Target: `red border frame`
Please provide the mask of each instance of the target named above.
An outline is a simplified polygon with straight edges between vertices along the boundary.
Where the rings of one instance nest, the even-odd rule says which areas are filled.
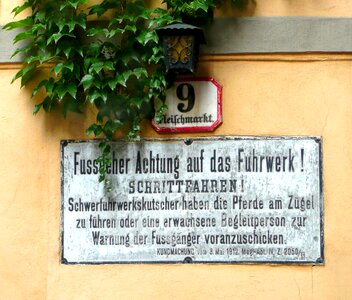
[[[176,80],[175,82],[181,82],[204,81],[210,81],[216,86],[217,90],[217,118],[212,125],[208,126],[201,126],[179,127],[160,127],[152,118],[152,125],[155,130],[159,133],[165,133],[196,132],[210,132],[215,130],[222,122],[222,87],[214,78],[210,77],[184,77]]]

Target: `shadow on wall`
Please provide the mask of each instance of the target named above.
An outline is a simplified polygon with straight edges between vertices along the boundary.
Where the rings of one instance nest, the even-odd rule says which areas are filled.
[[[216,9],[215,13],[215,17],[222,17],[231,16],[235,17],[246,16],[254,16],[257,5],[257,1],[255,0],[222,0],[223,4]],[[232,4],[232,2],[236,2],[236,6]]]

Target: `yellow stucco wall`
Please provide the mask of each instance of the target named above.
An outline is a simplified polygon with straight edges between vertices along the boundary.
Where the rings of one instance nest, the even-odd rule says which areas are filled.
[[[249,0],[250,2],[249,6],[245,11],[239,12],[234,10],[231,5],[227,5],[224,9],[217,11],[217,15],[235,15],[266,16],[327,16],[348,17],[352,15],[352,3],[348,0],[315,0],[311,1],[305,0],[270,0],[269,5],[267,0]],[[24,1],[18,0],[10,1],[2,0],[0,2],[0,24],[5,24],[13,19],[11,12],[14,6],[23,2]],[[90,3],[94,1],[98,2],[98,0],[91,0]],[[161,1],[152,0],[157,3]]]
[[[323,137],[325,252],[325,266],[255,265],[62,265],[60,259],[60,140],[85,138],[84,129],[90,122],[82,116],[72,115],[66,120],[55,114],[47,115],[40,113],[34,117],[31,113],[33,103],[27,90],[19,88],[19,82],[9,84],[18,68],[15,64],[0,64],[0,167],[0,299],[233,299],[352,299],[352,219],[350,215],[352,208],[351,186],[352,164],[352,55],[342,54],[204,56],[200,62],[199,75],[212,76],[223,85],[223,124],[212,135],[315,135]],[[292,15],[307,14],[347,16],[352,12],[352,4],[348,1],[306,1],[292,1],[276,0],[274,11],[264,5],[265,0],[257,1],[258,15]],[[7,20],[7,4],[1,1],[1,21]],[[147,123],[144,136],[160,137]],[[186,134],[194,137],[206,134]]]

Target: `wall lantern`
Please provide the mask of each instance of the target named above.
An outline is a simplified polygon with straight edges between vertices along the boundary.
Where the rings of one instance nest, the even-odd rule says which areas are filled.
[[[166,68],[167,74],[193,74],[198,60],[199,52],[199,45],[206,43],[203,31],[201,28],[186,24],[180,23],[160,28],[156,31],[163,44]]]

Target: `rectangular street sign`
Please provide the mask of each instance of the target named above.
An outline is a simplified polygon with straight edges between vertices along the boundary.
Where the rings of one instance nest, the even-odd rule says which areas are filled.
[[[114,189],[110,192],[104,191],[103,184],[98,183],[99,162],[95,159],[100,155],[97,141],[61,141],[62,212],[62,262],[94,264],[105,263],[243,263],[324,264],[322,160],[321,139],[317,137],[213,137],[188,140],[176,139],[147,139],[137,143],[118,141],[112,143],[112,163],[108,170],[108,177]]]
[[[172,87],[167,90],[165,103],[167,108],[159,123],[152,119],[152,124],[155,130],[160,133],[194,132],[207,131],[214,131],[222,122],[222,87],[215,79],[208,77],[193,77],[191,78],[177,79]]]

